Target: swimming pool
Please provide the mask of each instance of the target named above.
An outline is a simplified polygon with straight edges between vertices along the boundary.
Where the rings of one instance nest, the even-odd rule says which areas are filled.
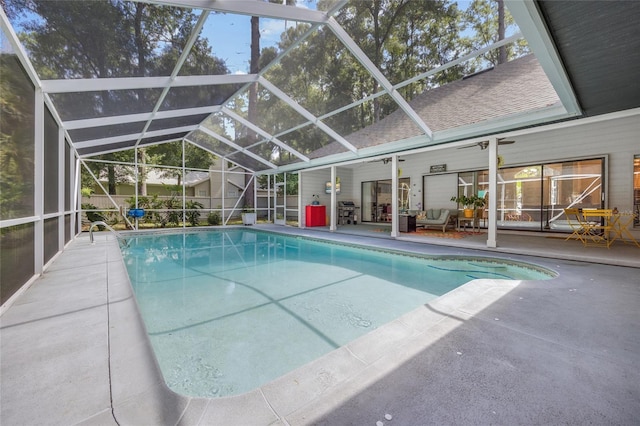
[[[436,298],[473,279],[480,278],[507,279],[548,279],[554,275],[551,271],[532,265],[485,258],[431,258],[356,247],[240,228],[173,234],[159,234],[131,237],[121,247],[138,305],[167,385],[174,391],[188,396],[213,397],[239,394],[252,390],[355,339],[411,310]]]

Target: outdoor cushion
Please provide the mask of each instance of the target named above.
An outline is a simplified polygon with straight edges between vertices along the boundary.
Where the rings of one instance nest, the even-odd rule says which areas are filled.
[[[449,209],[429,209],[425,211],[424,219],[418,216],[416,219],[416,225],[420,226],[427,227],[433,226],[442,227],[443,231],[444,232],[449,221],[450,213]]]

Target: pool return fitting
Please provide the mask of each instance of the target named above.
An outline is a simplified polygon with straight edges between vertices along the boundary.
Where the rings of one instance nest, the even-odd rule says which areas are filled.
[[[97,226],[103,226],[113,233],[116,237],[120,239],[124,239],[124,237],[118,232],[109,225],[103,221],[97,221],[91,223],[89,231],[90,239],[91,244],[94,244],[93,229]]]

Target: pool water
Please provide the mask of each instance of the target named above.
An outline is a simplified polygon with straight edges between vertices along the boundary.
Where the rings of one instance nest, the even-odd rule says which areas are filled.
[[[138,305],[167,385],[176,392],[187,396],[210,397],[233,395],[252,390],[347,343],[473,279],[480,278],[535,280],[552,278],[552,272],[536,266],[481,258],[427,258],[373,250],[239,228],[228,230],[173,234],[157,234],[129,238],[121,247]]]

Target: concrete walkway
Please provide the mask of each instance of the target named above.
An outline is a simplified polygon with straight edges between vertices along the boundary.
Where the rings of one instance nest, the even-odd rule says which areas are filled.
[[[500,248],[483,252],[483,239],[441,240],[425,245],[424,237],[378,238],[350,233],[265,226],[265,229],[430,254],[488,255],[530,262],[556,270],[560,275],[554,280],[520,282],[478,279],[381,327],[351,343],[256,390],[240,396],[214,399],[188,398],[169,391],[164,384],[138,313],[117,244],[107,233],[99,234],[93,246],[85,234],[74,241],[0,319],[0,425],[120,424],[125,425],[225,425],[312,424],[369,425],[470,424],[637,424],[640,412],[640,248],[618,243],[610,248],[585,248],[578,242],[533,236],[499,235]]]

